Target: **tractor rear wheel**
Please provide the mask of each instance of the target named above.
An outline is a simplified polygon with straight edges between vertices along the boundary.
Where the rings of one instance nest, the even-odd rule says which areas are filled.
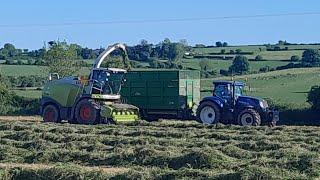
[[[218,123],[220,120],[220,115],[221,117],[220,111],[217,105],[212,102],[207,101],[209,102],[204,102],[200,104],[197,110],[197,121],[204,124],[211,124]]]
[[[76,122],[79,124],[95,124],[99,123],[100,118],[99,109],[97,109],[96,105],[89,99],[86,99],[82,100],[78,103],[76,108],[75,111]]]
[[[239,113],[238,118],[238,124],[242,126],[257,126],[261,125],[261,119],[260,115],[256,110],[252,109],[247,109],[243,110],[243,111]]]
[[[57,123],[61,122],[59,111],[59,109],[55,106],[51,104],[47,105],[46,105],[43,110],[43,114],[42,114],[44,122],[50,122]]]

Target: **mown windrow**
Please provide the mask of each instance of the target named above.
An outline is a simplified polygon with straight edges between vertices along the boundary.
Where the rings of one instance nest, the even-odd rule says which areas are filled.
[[[79,165],[81,170],[87,167],[111,167],[128,168],[129,171],[118,173],[109,177],[123,176],[128,177],[162,178],[171,177],[196,177],[195,172],[199,177],[242,178],[253,178],[257,177],[276,178],[290,177],[295,178],[315,178],[320,176],[319,161],[320,132],[318,127],[292,127],[280,126],[272,129],[267,127],[250,128],[246,127],[217,125],[213,126],[204,126],[195,122],[177,122],[163,121],[151,123],[143,122],[120,125],[110,125],[86,126],[65,124],[61,125],[18,121],[0,121],[0,163],[39,164],[47,164],[54,167],[43,169],[37,169],[10,167],[14,171],[3,170],[3,175],[20,177],[22,173],[32,174],[36,176],[54,171],[56,175],[65,171],[55,167],[59,164]],[[105,173],[98,171],[99,175],[108,177]],[[77,172],[74,176],[81,176],[81,172]],[[139,168],[147,169],[140,172]],[[89,173],[88,176],[96,177]]]

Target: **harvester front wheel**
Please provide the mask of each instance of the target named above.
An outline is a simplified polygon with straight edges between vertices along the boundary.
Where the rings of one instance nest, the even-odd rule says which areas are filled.
[[[49,104],[50,105],[46,105],[43,110],[43,114],[42,114],[44,122],[50,122],[57,123],[61,122],[60,116],[59,114],[59,110],[56,106]]]
[[[79,102],[75,110],[75,114],[76,120],[78,124],[95,124],[99,123],[99,110],[97,109],[92,101],[88,99],[84,99]]]

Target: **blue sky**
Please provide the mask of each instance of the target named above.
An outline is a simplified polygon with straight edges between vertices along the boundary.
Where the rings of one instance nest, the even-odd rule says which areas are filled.
[[[41,0],[30,0],[26,1],[16,0],[1,1],[0,22],[0,46],[7,42],[11,42],[19,48],[37,49],[43,46],[44,41],[57,40],[65,40],[70,43],[75,43],[92,48],[96,48],[118,42],[133,44],[139,43],[140,39],[145,39],[153,43],[157,43],[167,37],[173,41],[177,41],[181,39],[187,39],[189,44],[202,43],[210,45],[217,41],[225,41],[235,45],[242,44],[273,43],[281,39],[291,42],[320,42],[320,25],[319,21],[320,15],[271,17],[263,18],[221,19],[210,21],[159,22],[155,23],[103,24],[63,26],[27,26],[31,24],[52,24],[92,22],[122,21],[192,18],[206,18],[226,16],[241,16],[263,14],[301,13],[308,12],[320,12],[320,0],[310,0],[306,1],[298,0],[244,0],[240,1],[230,0],[211,0],[185,1],[163,0],[159,1],[143,0],[131,1],[127,0],[121,1],[92,0],[88,1],[64,0],[45,1]],[[27,25],[25,26],[14,26],[16,25]]]

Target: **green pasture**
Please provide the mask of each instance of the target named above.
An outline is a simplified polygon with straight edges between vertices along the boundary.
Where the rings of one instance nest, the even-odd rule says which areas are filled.
[[[236,46],[220,47],[200,48],[194,48],[194,52],[199,54],[206,55],[213,55],[210,53],[214,53],[214,55],[219,55],[236,56],[234,55],[229,55],[230,50],[237,51],[235,50],[240,49],[244,54],[244,52],[249,53],[251,52],[255,54],[249,55],[243,55],[250,59],[254,59],[256,55],[261,55],[266,60],[282,61],[286,61],[290,60],[291,56],[292,56],[296,55],[301,57],[304,50],[307,49],[320,49],[320,45],[294,45],[280,46],[283,50],[286,46],[289,50],[275,51],[266,51],[266,46],[261,46],[257,45],[255,46]],[[226,54],[221,54],[221,50],[225,50]]]
[[[0,64],[0,73],[6,76],[17,76],[15,77],[24,76],[39,75],[43,76],[47,76],[46,68],[45,66],[27,65],[10,65]],[[78,75],[89,74],[89,67],[83,67],[80,71],[75,73],[75,75]]]
[[[218,72],[218,74],[221,69],[227,70],[232,63],[232,60],[221,60],[203,59],[183,59],[182,62],[183,66],[187,68],[197,69],[200,70],[200,62],[203,61],[207,61],[208,63],[207,71],[208,70],[214,70]],[[271,68],[275,68],[279,66],[283,66],[288,64],[288,62],[280,61],[273,61],[269,60],[271,61],[249,61],[250,67],[250,71],[259,71],[259,69],[263,67],[268,66]]]

